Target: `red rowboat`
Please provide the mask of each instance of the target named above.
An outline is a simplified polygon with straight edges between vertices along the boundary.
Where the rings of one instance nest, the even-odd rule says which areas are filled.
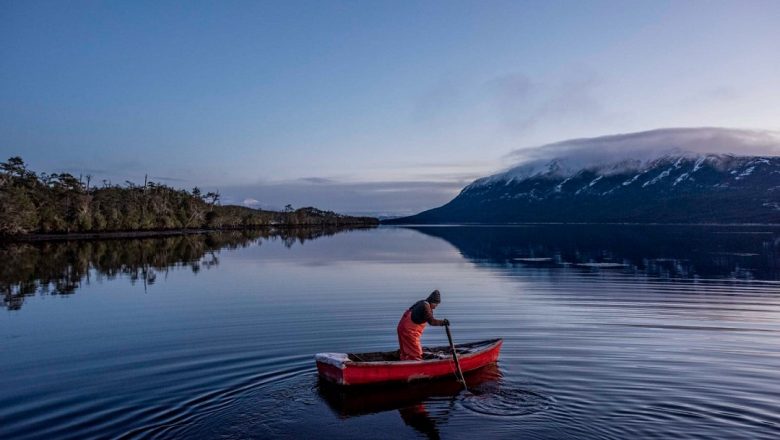
[[[455,374],[455,366],[450,347],[424,348],[424,359],[419,361],[400,361],[398,351],[388,352],[356,353],[320,353],[315,355],[319,375],[328,381],[343,385],[360,385],[390,382],[405,382],[422,379],[431,379]],[[455,345],[463,373],[497,362],[503,339],[493,339],[482,341]]]

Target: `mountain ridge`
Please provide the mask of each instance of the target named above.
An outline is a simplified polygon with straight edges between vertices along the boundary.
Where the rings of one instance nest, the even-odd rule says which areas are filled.
[[[569,165],[565,158],[553,159],[544,163],[525,164],[500,173],[478,179],[467,186],[452,200],[445,205],[408,217],[392,220],[385,223],[505,223],[528,222],[618,222],[651,223],[780,223],[780,156],[742,156],[730,154],[678,153],[645,160],[623,159],[577,169]]]

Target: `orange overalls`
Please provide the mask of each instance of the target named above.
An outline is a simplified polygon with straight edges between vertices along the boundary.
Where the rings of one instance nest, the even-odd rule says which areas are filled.
[[[422,360],[422,349],[420,341],[421,336],[427,323],[418,324],[414,323],[411,318],[412,309],[408,309],[403,315],[397,327],[397,331],[400,349],[400,360]]]

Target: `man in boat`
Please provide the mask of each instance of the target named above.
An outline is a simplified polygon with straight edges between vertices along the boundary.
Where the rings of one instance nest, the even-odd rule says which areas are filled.
[[[441,296],[439,290],[434,290],[425,300],[421,300],[417,302],[405,311],[397,327],[397,331],[400,348],[400,360],[421,360],[423,355],[422,348],[420,341],[421,336],[427,323],[433,326],[445,326],[449,325],[449,321],[445,319],[440,320],[433,317],[433,310],[441,303]]]

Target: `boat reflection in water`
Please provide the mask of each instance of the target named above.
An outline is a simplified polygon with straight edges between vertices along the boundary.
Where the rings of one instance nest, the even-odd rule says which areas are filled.
[[[463,388],[462,384],[453,377],[436,380],[389,384],[345,387],[320,379],[318,386],[319,395],[340,418],[356,417],[383,412],[397,410],[405,424],[432,439],[440,438],[437,424],[447,420]],[[465,374],[465,378],[470,392],[477,394],[489,393],[491,389],[497,388],[502,375],[496,363],[484,367]],[[436,411],[429,411],[428,406],[435,406]]]

